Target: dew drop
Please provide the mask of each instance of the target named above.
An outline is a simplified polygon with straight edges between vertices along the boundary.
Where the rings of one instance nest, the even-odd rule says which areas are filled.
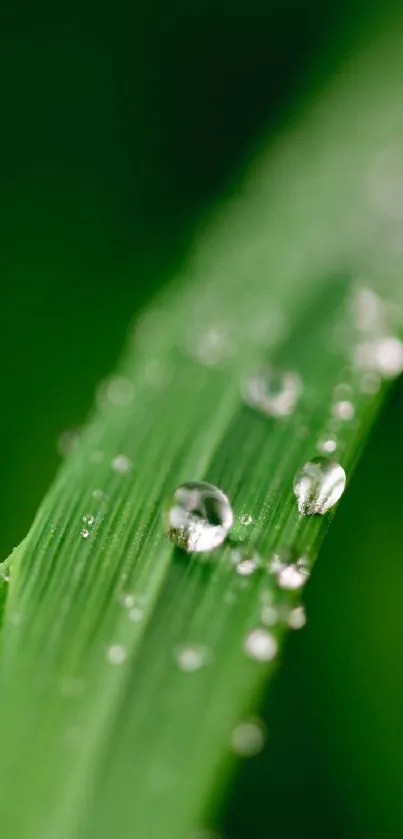
[[[179,646],[174,652],[175,659],[178,666],[182,671],[189,673],[197,671],[207,664],[210,658],[210,653],[208,649],[202,645],[192,644]]]
[[[355,410],[353,405],[351,401],[347,400],[341,400],[334,403],[333,408],[333,416],[337,419],[343,421],[350,421],[354,418],[355,414]]]
[[[249,514],[244,514],[240,516],[240,521],[242,525],[247,526],[251,525],[253,521],[253,517]]]
[[[288,617],[288,624],[291,629],[298,630],[304,627],[306,623],[306,615],[305,610],[303,606],[298,606],[291,610]]]
[[[94,524],[95,520],[95,519],[94,515],[90,514],[85,514],[82,519],[84,524],[88,524],[86,525],[91,526]]]
[[[279,619],[279,615],[277,609],[273,606],[267,605],[262,607],[261,614],[261,622],[266,626],[270,627],[275,626]]]
[[[302,588],[310,577],[310,562],[306,556],[296,556],[290,548],[279,548],[272,556],[269,563],[269,571],[275,575],[278,584],[280,588],[288,590],[296,590]]]
[[[138,607],[134,607],[130,609],[129,614],[129,618],[133,623],[137,623],[141,621],[143,618],[144,613],[142,609]]]
[[[98,403],[101,408],[106,404],[109,404],[116,407],[125,407],[129,405],[133,399],[134,395],[134,386],[131,380],[122,376],[115,376],[107,381],[106,383],[102,384],[98,394]]]
[[[354,360],[356,365],[360,370],[377,373],[384,379],[394,378],[403,372],[403,343],[397,338],[393,336],[382,336],[370,341],[363,342],[357,346],[354,352]]]
[[[127,456],[123,454],[119,454],[112,460],[111,465],[113,470],[123,475],[129,474],[131,470],[132,466],[131,460]]]
[[[346,487],[346,473],[342,466],[335,461],[322,457],[317,457],[305,464],[297,473],[294,480],[294,492],[298,502],[298,507],[300,514],[305,515],[325,514],[339,501]]]
[[[116,665],[120,665],[124,663],[127,657],[127,651],[125,647],[121,644],[113,644],[108,647],[107,652],[107,659],[110,664]]]
[[[193,332],[189,339],[188,344],[190,352],[200,362],[208,366],[213,366],[221,363],[231,357],[235,353],[235,348],[226,328],[219,326],[211,326],[198,334]]]
[[[227,497],[220,489],[211,484],[203,482],[190,482],[177,487],[169,500],[164,513],[164,523],[165,531],[172,542],[179,547],[188,552],[203,552],[210,551],[222,544],[233,524],[233,514],[231,506]]]
[[[249,576],[255,572],[262,563],[261,557],[253,547],[249,545],[240,545],[235,548],[231,549],[229,557],[230,561],[235,567],[237,573],[241,576]]]
[[[326,435],[326,434],[320,437],[317,444],[317,448],[319,452],[323,454],[327,454],[334,453],[337,447],[337,440],[335,436],[330,434]]]
[[[136,600],[134,595],[130,593],[126,593],[121,596],[121,602],[124,607],[128,609],[130,609],[134,607]]]
[[[275,658],[278,650],[278,645],[274,636],[265,629],[261,628],[257,628],[249,632],[244,641],[244,652],[250,657],[260,662],[266,662]]]
[[[239,723],[234,729],[231,736],[231,746],[234,753],[242,757],[253,757],[257,755],[263,750],[265,743],[265,732],[261,723],[257,721],[251,720]]]
[[[83,539],[88,539],[90,536],[90,532],[87,528],[83,528],[80,534]]]
[[[292,414],[300,397],[302,386],[301,378],[295,373],[288,371],[281,371],[268,367],[251,376],[244,382],[242,390],[245,402],[251,407],[255,408],[265,415],[275,417],[283,417]]]

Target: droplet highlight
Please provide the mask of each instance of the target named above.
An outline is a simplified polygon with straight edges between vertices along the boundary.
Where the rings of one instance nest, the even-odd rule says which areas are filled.
[[[323,515],[333,508],[343,494],[346,486],[346,473],[342,466],[336,461],[322,457],[317,457],[305,464],[297,473],[294,480],[294,493],[298,502],[298,509],[301,515]]]
[[[231,746],[234,753],[239,756],[249,758],[256,756],[263,750],[265,743],[265,731],[263,725],[258,721],[251,720],[239,723],[234,729],[231,736]]]
[[[242,391],[245,402],[265,415],[273,417],[285,417],[293,413],[301,394],[302,384],[300,377],[295,372],[278,370],[268,367],[249,377],[243,384]]]
[[[210,656],[209,650],[204,646],[196,644],[189,644],[177,647],[174,652],[175,660],[178,666],[183,672],[190,673],[195,672],[199,670],[208,663]]]
[[[213,485],[205,482],[190,482],[177,487],[169,501],[164,512],[164,525],[165,531],[172,542],[180,548],[188,552],[205,552],[210,551],[222,544],[233,524],[234,518],[232,509],[228,498],[220,489]]]
[[[260,662],[267,662],[272,660],[276,657],[278,650],[278,645],[274,636],[265,629],[261,628],[257,628],[248,633],[244,641],[244,652],[251,658]]]

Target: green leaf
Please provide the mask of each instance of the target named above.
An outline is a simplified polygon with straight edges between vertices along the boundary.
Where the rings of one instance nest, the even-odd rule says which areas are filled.
[[[340,76],[294,130],[253,165],[239,197],[217,213],[188,256],[181,276],[135,324],[119,373],[100,387],[96,410],[78,446],[70,454],[24,542],[4,566],[12,569],[2,632],[0,754],[1,817],[5,836],[48,839],[106,839],[110,836],[185,839],[205,818],[234,761],[229,744],[237,723],[256,713],[260,694],[278,663],[280,652],[265,663],[248,654],[247,634],[268,622],[267,607],[275,614],[274,625],[264,629],[280,650],[299,591],[283,589],[269,567],[273,551],[285,547],[313,563],[333,515],[300,517],[293,491],[295,471],[317,454],[321,435],[336,435],[336,456],[349,478],[389,386],[378,374],[392,374],[390,350],[380,360],[378,340],[399,329],[401,296],[396,249],[399,215],[394,186],[399,169],[399,148],[389,147],[398,133],[402,60],[396,44],[397,80],[388,79],[384,62],[392,47],[389,35],[351,63],[348,79]],[[210,480],[231,498],[236,520],[229,543],[206,558],[177,552],[162,531],[161,508],[176,485],[189,480]],[[243,403],[242,381],[264,363],[298,372],[304,385],[300,402],[289,416],[269,417]],[[244,578],[231,563],[231,551],[242,542],[252,543],[262,558],[262,567]],[[379,299],[357,292],[355,280],[371,263]],[[200,655],[201,668],[186,673],[182,649]],[[353,405],[353,415],[334,408],[339,401]],[[250,526],[240,521],[245,514],[253,517]]]

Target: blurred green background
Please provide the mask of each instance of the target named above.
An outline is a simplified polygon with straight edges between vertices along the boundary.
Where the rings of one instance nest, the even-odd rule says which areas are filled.
[[[2,292],[0,343],[3,409],[0,415],[0,436],[3,442],[0,540],[3,559],[23,536],[58,466],[57,440],[62,431],[84,423],[99,379],[114,368],[131,317],[176,272],[197,221],[221,195],[234,192],[252,150],[295,118],[315,88],[336,70],[350,42],[377,10],[357,0],[327,7],[309,0],[305,4],[248,2],[126,4],[121,0],[105,10],[92,2],[53,8],[19,2],[2,12],[0,59],[3,81],[1,264]],[[284,665],[265,709],[270,729],[270,748],[260,757],[243,765],[220,813],[227,839],[254,839],[260,837],[403,837],[403,617],[400,604],[403,581],[401,508],[403,504],[401,425],[403,390],[400,385],[372,439],[307,590],[308,627],[288,642]]]

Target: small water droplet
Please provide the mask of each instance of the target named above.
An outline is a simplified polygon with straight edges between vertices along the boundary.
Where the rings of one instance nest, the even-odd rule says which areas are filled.
[[[300,514],[305,515],[325,514],[339,501],[346,487],[346,474],[342,466],[335,461],[322,457],[318,457],[306,463],[297,473],[294,482],[294,492],[298,501],[298,507]]]
[[[142,609],[137,606],[130,609],[129,614],[129,618],[133,623],[137,623],[141,621],[143,619],[144,613]]]
[[[105,493],[100,489],[95,489],[92,493],[93,498],[97,500],[98,501],[103,501],[103,502],[108,500],[108,497],[106,493]]]
[[[353,404],[348,400],[341,400],[334,403],[333,408],[333,416],[337,419],[343,421],[350,421],[354,418],[355,414],[355,410]]]
[[[305,585],[310,575],[310,562],[306,556],[297,556],[290,548],[279,548],[272,556],[269,563],[269,571],[275,575],[278,584],[282,589],[291,590],[296,590]]]
[[[80,534],[83,539],[88,539],[90,536],[90,532],[87,528],[83,528]]]
[[[291,610],[288,617],[288,623],[289,627],[295,630],[299,630],[305,626],[307,620],[305,610],[303,606],[298,606]]]
[[[10,581],[10,570],[8,567],[4,567],[4,565],[0,565],[0,579],[7,583]]]
[[[123,475],[129,474],[131,470],[132,466],[132,462],[127,456],[123,454],[119,454],[112,460],[111,465],[113,470]]]
[[[182,671],[189,673],[197,671],[207,664],[210,659],[210,651],[204,646],[197,644],[190,644],[186,645],[182,645],[175,650],[174,653],[175,659],[178,666]]]
[[[335,436],[328,434],[323,434],[319,439],[317,444],[317,448],[319,452],[323,454],[327,454],[334,453],[337,447],[337,440]]]
[[[300,397],[302,386],[301,378],[295,372],[276,370],[272,368],[267,368],[258,372],[246,380],[243,385],[243,398],[249,406],[257,409],[266,416],[277,417],[283,417],[292,414]]]
[[[261,613],[261,622],[266,626],[270,627],[275,626],[279,619],[278,610],[274,606],[268,605],[262,608]]]
[[[101,408],[108,404],[117,407],[127,407],[133,399],[134,395],[134,386],[131,380],[122,376],[116,376],[101,384],[97,398],[98,403]]]
[[[241,576],[248,576],[254,573],[262,563],[261,557],[254,548],[253,546],[243,544],[231,549],[229,557],[231,564],[235,566],[236,572]]]
[[[260,662],[266,662],[275,658],[278,650],[278,645],[274,636],[265,629],[261,628],[257,628],[249,632],[244,641],[244,652],[250,657]]]
[[[134,595],[130,593],[126,593],[121,596],[121,600],[122,604],[125,608],[130,609],[135,605],[136,600]]]
[[[120,665],[124,663],[127,657],[127,651],[125,647],[121,644],[116,643],[109,646],[107,650],[107,659],[110,664],[116,665]]]
[[[189,552],[201,552],[210,551],[222,544],[233,524],[233,512],[228,499],[222,491],[211,484],[203,482],[189,482],[176,488],[164,512],[164,524],[166,533],[175,545]]]
[[[199,333],[193,332],[189,337],[188,344],[189,350],[197,359],[201,363],[209,366],[213,366],[227,360],[234,354],[235,348],[226,328],[222,326],[212,326]]]
[[[379,329],[383,323],[384,315],[384,306],[382,301],[372,289],[367,287],[361,287],[357,289],[352,301],[354,321],[357,329],[363,332],[370,332]]]
[[[82,517],[83,522],[89,526],[91,526],[94,524],[95,520],[95,519],[94,515],[90,514],[87,514]]]
[[[251,525],[253,521],[253,517],[249,514],[244,514],[240,516],[240,521],[242,525],[247,526]]]
[[[393,336],[378,337],[371,341],[363,342],[356,347],[354,353],[354,360],[356,365],[360,370],[370,372],[377,373],[383,378],[387,379],[394,378],[403,372],[403,343],[397,338]]]
[[[251,720],[239,723],[234,729],[231,736],[231,746],[234,753],[242,757],[253,757],[259,754],[263,750],[265,743],[265,731],[262,724],[258,721]]]

